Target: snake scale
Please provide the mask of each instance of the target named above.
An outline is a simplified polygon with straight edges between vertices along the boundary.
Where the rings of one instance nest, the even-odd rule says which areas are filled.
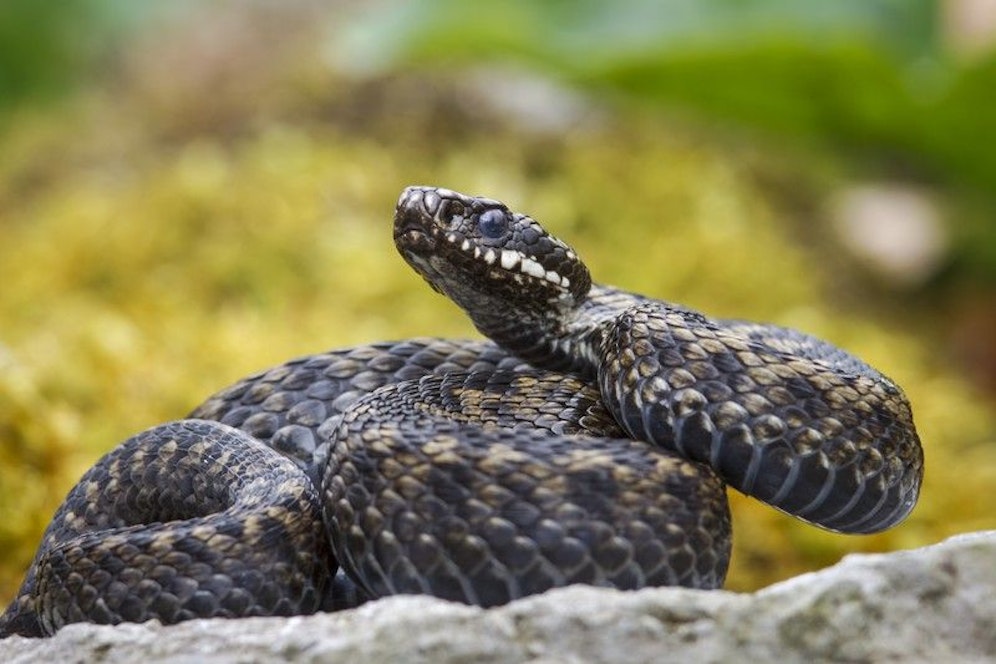
[[[303,614],[346,607],[388,594],[421,593],[487,607],[574,582],[629,589],[651,586],[722,587],[732,547],[726,485],[825,529],[866,534],[894,526],[908,515],[918,498],[924,460],[907,401],[899,387],[854,356],[801,332],[768,325],[711,319],[687,308],[594,284],[576,253],[526,215],[513,212],[500,202],[430,187],[408,187],[395,207],[394,240],[403,258],[434,288],[457,303],[489,341],[423,338],[337,350],[294,360],[247,378],[210,398],[186,419],[157,426],[122,443],[89,470],[57,510],[17,596],[0,619],[0,635],[49,635],[66,623],[158,620],[169,624],[194,617]]]

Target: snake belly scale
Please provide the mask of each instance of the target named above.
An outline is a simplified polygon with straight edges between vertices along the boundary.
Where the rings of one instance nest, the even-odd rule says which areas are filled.
[[[68,622],[179,621],[197,617],[301,614],[348,607],[386,594],[421,593],[488,607],[573,582],[630,589],[651,586],[721,587],[729,564],[731,532],[726,485],[823,528],[850,533],[874,533],[903,521],[917,501],[924,461],[907,398],[891,380],[839,348],[797,331],[770,325],[713,319],[680,306],[594,283],[576,253],[530,218],[497,201],[432,187],[408,187],[395,206],[394,240],[403,258],[435,289],[458,304],[489,341],[422,338],[343,349],[297,359],[248,377],[208,399],[188,417],[135,435],[102,458],[71,491],[50,524],[18,595],[0,618],[0,635],[49,635]]]

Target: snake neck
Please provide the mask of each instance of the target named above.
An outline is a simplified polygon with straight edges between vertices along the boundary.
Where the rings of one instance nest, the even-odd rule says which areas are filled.
[[[646,299],[612,287],[593,285],[588,295],[579,301],[557,307],[546,306],[541,308],[524,306],[509,307],[507,303],[467,310],[479,331],[507,350],[538,368],[572,373],[585,380],[595,380],[601,361],[607,328],[622,311]]]

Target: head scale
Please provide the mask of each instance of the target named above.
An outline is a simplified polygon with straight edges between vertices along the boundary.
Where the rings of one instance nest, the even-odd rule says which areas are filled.
[[[591,285],[589,271],[570,247],[548,233],[532,218],[509,210],[504,204],[491,199],[466,196],[450,190],[430,187],[408,187],[402,193],[395,212],[394,237],[397,248],[408,263],[436,290],[445,294],[466,310],[498,304],[529,307],[573,307],[584,299]]]

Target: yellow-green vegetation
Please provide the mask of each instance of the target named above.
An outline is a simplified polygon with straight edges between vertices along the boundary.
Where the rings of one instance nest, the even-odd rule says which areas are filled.
[[[881,535],[854,538],[821,531],[734,495],[736,545],[728,587],[746,590],[833,562],[847,552],[898,549],[937,541],[949,534],[996,526],[987,503],[996,479],[996,413],[934,349],[929,312],[893,320],[828,304],[824,295],[834,277],[819,255],[795,242],[784,212],[771,202],[735,149],[654,118],[630,117],[546,136],[524,133],[511,123],[479,118],[476,130],[439,116],[453,90],[433,80],[413,86],[439,105],[410,103],[413,85],[384,80],[375,91],[321,78],[321,85],[298,79],[290,101],[263,101],[267,115],[257,118],[258,100],[195,94],[155,97],[125,85],[78,101],[60,110],[14,119],[0,143],[0,598],[11,598],[49,517],[69,487],[90,464],[124,437],[165,420],[181,417],[204,398],[250,371],[327,348],[416,335],[471,336],[474,330],[458,310],[423,284],[395,253],[389,231],[397,193],[407,184],[431,183],[496,197],[537,217],[578,249],[598,280],[687,304],[717,315],[778,321],[827,337],[879,366],[908,390],[927,454],[927,477],[920,505],[906,524]],[[199,114],[226,104],[223,121],[202,126]]]

